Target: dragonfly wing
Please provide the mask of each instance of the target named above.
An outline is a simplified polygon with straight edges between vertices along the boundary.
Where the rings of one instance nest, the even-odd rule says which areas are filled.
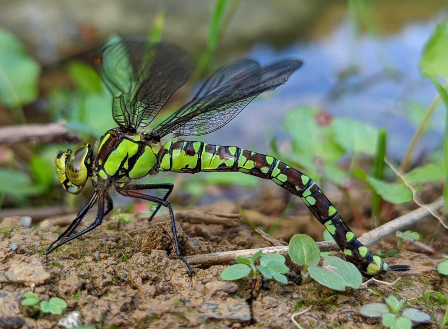
[[[120,125],[136,130],[140,127],[146,126],[152,121],[175,91],[179,89],[188,79],[192,67],[189,57],[181,48],[165,43],[150,44],[144,39],[115,39],[104,46],[95,60],[102,78],[105,84],[111,92],[114,98],[113,109],[114,120]]]
[[[276,88],[287,81],[290,75],[303,64],[298,60],[282,60],[261,68],[256,61],[242,61],[240,66],[232,66],[217,71],[212,77],[208,79],[193,100],[174,113],[152,131],[152,135],[162,137],[170,133],[174,133],[182,136],[197,135],[204,135],[219,129],[228,123],[239,113],[256,97],[262,93]]]

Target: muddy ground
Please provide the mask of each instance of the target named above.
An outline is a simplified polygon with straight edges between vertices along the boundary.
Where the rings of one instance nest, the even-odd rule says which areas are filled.
[[[423,293],[431,293],[426,305],[441,324],[448,299],[448,278],[437,274],[436,267],[443,253],[448,253],[448,237],[435,219],[428,219],[417,229],[425,233],[424,241],[439,251],[438,255],[428,256],[415,249],[406,251],[388,260],[388,264],[410,264],[412,271],[386,274],[378,278],[389,283],[401,278],[395,285],[389,285],[372,282],[361,289],[337,292],[315,283],[299,286],[291,282],[287,286],[273,281],[258,282],[255,287],[249,279],[226,283],[218,277],[227,264],[196,268],[193,277],[189,276],[186,266],[174,255],[171,245],[170,229],[165,217],[158,217],[150,224],[144,219],[148,216],[124,216],[133,221],[117,226],[117,215],[108,218],[98,229],[60,248],[48,256],[44,256],[44,250],[65,229],[55,224],[62,222],[58,218],[45,221],[38,227],[0,227],[0,328],[59,328],[58,321],[74,311],[80,312],[83,324],[100,328],[295,328],[290,315],[314,307],[296,319],[305,328],[382,328],[380,321],[365,318],[358,311],[362,305],[371,302],[381,302],[389,295],[407,299],[409,305],[428,312],[423,299]],[[187,255],[241,249],[268,247],[273,244],[258,235],[243,221],[237,225],[193,223],[183,220],[178,222],[183,251]],[[274,233],[276,238],[287,239],[294,233],[306,233],[320,240],[323,229],[315,220],[311,220],[301,205],[295,207]],[[34,291],[43,301],[55,296],[67,301],[68,307],[62,315],[38,315],[32,318],[21,304],[26,291]],[[260,199],[252,205],[257,210],[245,210],[244,215],[255,225],[268,227],[276,221],[287,203],[281,199],[270,198],[268,203]],[[235,202],[221,201],[211,205],[194,209],[215,214],[238,214]],[[394,237],[370,248],[387,250],[394,247]],[[420,328],[438,328],[433,321]]]

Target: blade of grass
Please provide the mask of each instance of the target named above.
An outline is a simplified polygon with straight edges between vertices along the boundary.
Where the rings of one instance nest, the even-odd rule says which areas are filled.
[[[411,140],[401,163],[400,167],[400,171],[404,173],[406,172],[411,162],[411,158],[414,151],[417,145],[417,143],[423,134],[427,125],[427,123],[430,119],[440,100],[439,93],[434,98],[431,103],[427,109],[425,114],[423,118],[419,124]],[[443,86],[446,87],[447,83]]]
[[[272,235],[276,230],[280,224],[283,219],[285,218],[288,211],[294,204],[297,198],[293,197],[286,207],[282,213],[282,214],[278,220],[272,225],[271,226],[266,233],[270,235]]]
[[[424,75],[429,78],[437,90],[447,110],[445,130],[444,143],[444,153],[446,173],[446,177],[444,187],[444,193],[445,211],[448,211],[448,92],[440,82],[433,76],[426,71],[423,71]]]
[[[382,128],[379,130],[378,137],[377,150],[376,154],[374,172],[374,176],[376,179],[383,180],[384,168],[385,164],[384,162],[384,158],[386,154],[386,146],[387,134],[386,129]],[[372,198],[372,214],[374,227],[377,227],[381,225],[380,214],[381,213],[382,199],[379,194],[375,191],[373,191]]]
[[[232,0],[228,7],[228,0],[216,0],[213,12],[212,13],[209,25],[209,30],[207,42],[207,48],[201,56],[196,67],[193,77],[194,80],[199,79],[208,65],[228,27],[238,7],[241,0]]]
[[[163,10],[159,10],[156,14],[154,19],[153,28],[150,34],[149,35],[149,43],[151,44],[160,42],[162,38],[163,29],[165,24],[165,13],[167,13]]]

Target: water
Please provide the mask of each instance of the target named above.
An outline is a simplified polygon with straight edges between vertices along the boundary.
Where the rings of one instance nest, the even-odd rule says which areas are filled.
[[[303,41],[299,40],[279,51],[266,42],[259,42],[248,52],[247,57],[253,58],[264,64],[283,58],[301,58],[304,62],[304,66],[292,75],[288,82],[271,93],[268,98],[260,97],[254,101],[228,125],[220,130],[203,139],[211,143],[240,146],[263,152],[268,151],[267,143],[271,136],[276,136],[281,141],[287,141],[288,137],[282,128],[283,114],[294,106],[316,106],[336,116],[354,118],[378,127],[385,127],[389,134],[388,154],[397,159],[402,157],[415,130],[418,119],[411,118],[421,116],[436,94],[433,85],[419,74],[418,64],[421,52],[433,29],[441,21],[448,18],[448,10],[439,13],[425,21],[410,21],[395,33],[383,36],[376,40],[366,33],[353,40],[351,36],[348,17],[337,25],[328,36],[319,40]],[[430,151],[438,145],[443,135],[445,110],[441,104],[433,117],[431,128],[424,137],[416,153]],[[348,78],[344,85],[350,86],[336,97],[330,97],[332,91],[342,86],[338,81],[338,75],[350,67],[356,67],[360,73]],[[385,72],[386,66],[396,73],[393,78]]]

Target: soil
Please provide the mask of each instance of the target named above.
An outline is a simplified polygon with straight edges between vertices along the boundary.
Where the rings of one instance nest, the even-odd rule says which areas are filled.
[[[272,281],[243,279],[235,282],[224,282],[218,277],[228,264],[194,268],[194,273],[190,278],[186,265],[176,257],[172,247],[172,238],[169,222],[164,216],[157,217],[149,224],[143,215],[126,215],[133,221],[117,226],[117,215],[108,218],[100,227],[78,239],[63,246],[48,256],[44,256],[44,250],[64,229],[47,220],[39,227],[0,227],[0,328],[60,328],[58,321],[78,311],[83,324],[103,328],[295,328],[290,316],[311,306],[310,310],[295,318],[305,328],[382,328],[381,320],[364,318],[359,312],[360,306],[372,302],[382,302],[389,295],[407,299],[409,307],[414,307],[432,314],[441,323],[447,306],[448,294],[448,278],[437,273],[436,268],[443,253],[448,253],[448,237],[433,219],[428,219],[419,229],[427,232],[424,242],[440,251],[436,256],[428,256],[417,250],[407,250],[388,260],[388,264],[409,264],[412,269],[408,272],[390,272],[376,279],[391,283],[400,278],[394,285],[370,282],[358,290],[349,289],[344,292],[333,291],[314,282],[300,286],[291,282],[287,285]],[[267,247],[273,245],[244,223],[230,228],[220,224],[191,223],[180,221],[178,235],[185,255],[242,249]],[[37,314],[33,316],[21,303],[27,291],[34,291],[42,301],[58,296],[69,304],[62,316]],[[310,220],[308,215],[284,218],[274,236],[286,240],[294,233],[302,232],[319,239],[323,229],[317,222]],[[246,209],[245,214],[255,225],[268,227],[277,221],[285,202],[271,202],[278,210],[268,208],[264,202],[264,213]],[[234,202],[221,201],[205,207],[194,209],[219,214],[239,212]],[[381,247],[383,251],[394,248],[388,241],[374,248]],[[420,328],[438,328],[433,320]],[[423,297],[426,292],[429,296],[426,309]]]

